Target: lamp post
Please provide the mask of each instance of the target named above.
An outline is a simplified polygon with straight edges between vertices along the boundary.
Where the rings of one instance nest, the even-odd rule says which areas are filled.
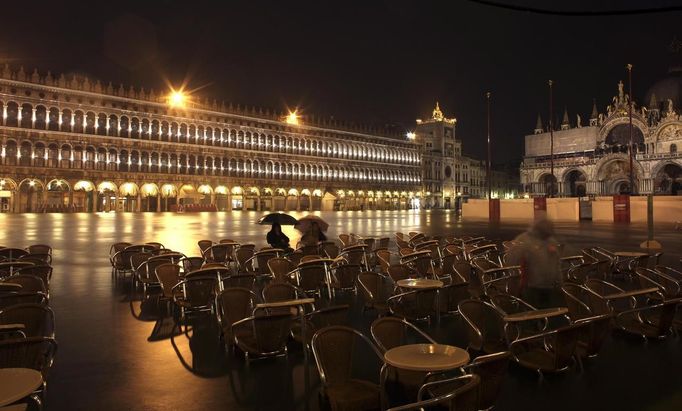
[[[632,64],[627,64],[628,77],[629,87],[628,93],[629,107],[629,177],[630,193],[631,195],[635,193],[634,180],[633,159],[634,155],[633,151],[634,147],[633,136],[632,111],[633,111],[632,88]]]
[[[486,92],[487,108],[487,163],[486,168],[488,184],[488,199],[491,199],[492,190],[491,169],[491,111],[490,104],[491,92]]]
[[[549,87],[549,118],[550,140],[550,175],[551,173],[549,188],[549,198],[554,196],[554,153],[553,124],[553,81],[549,79],[548,83]]]

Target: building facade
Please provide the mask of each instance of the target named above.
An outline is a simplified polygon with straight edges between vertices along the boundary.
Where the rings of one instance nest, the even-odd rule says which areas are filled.
[[[651,87],[645,96],[646,106],[632,102],[632,131],[630,127],[630,101],[621,81],[618,85],[618,92],[606,109],[606,113],[599,113],[595,102],[588,122],[584,126],[579,115],[573,124],[565,111],[559,130],[553,131],[554,148],[553,152],[554,174],[551,173],[551,135],[548,129],[544,128],[540,117],[534,133],[525,137],[525,156],[519,172],[525,193],[532,196],[542,196],[553,193],[559,196],[576,196],[580,197],[619,194],[623,193],[673,195],[682,193],[682,155],[677,149],[682,146],[682,119],[679,112],[682,94],[682,72],[672,69],[668,76]],[[630,147],[632,147],[632,179],[634,183],[630,188]]]
[[[419,205],[425,194],[422,185],[440,189],[442,172],[431,172],[423,179],[422,151],[418,142],[403,136],[386,136],[370,129],[350,129],[325,121],[304,121],[293,125],[279,115],[229,107],[212,102],[192,103],[184,107],[170,107],[167,97],[131,88],[106,86],[83,77],[66,78],[14,70],[6,65],[0,74],[1,143],[0,182],[0,210],[5,212],[80,211],[168,211],[193,205],[199,209],[222,210],[248,209],[261,210],[407,209]]]

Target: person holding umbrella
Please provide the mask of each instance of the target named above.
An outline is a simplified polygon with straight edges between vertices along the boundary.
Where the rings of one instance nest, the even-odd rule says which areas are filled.
[[[316,216],[309,215],[300,219],[295,226],[295,228],[303,233],[300,243],[303,245],[317,245],[321,242],[326,240],[327,238],[323,232],[327,230],[328,224],[320,218]]]
[[[281,225],[293,225],[297,224],[297,220],[292,216],[282,213],[270,213],[259,220],[257,224],[264,225],[272,225],[271,229],[267,234],[266,239],[268,244],[273,247],[289,251],[289,252],[293,251],[289,244],[289,239],[282,231]]]
[[[286,250],[290,250],[289,239],[281,230],[281,225],[277,222],[273,222],[271,230],[267,234],[266,239],[268,244],[275,248]]]

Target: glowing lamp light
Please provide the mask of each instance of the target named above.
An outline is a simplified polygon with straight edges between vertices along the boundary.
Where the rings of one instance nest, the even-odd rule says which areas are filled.
[[[416,137],[416,133],[411,131],[407,133],[406,132],[406,137],[411,140],[414,140]]]
[[[294,111],[289,113],[285,118],[285,123],[292,125],[298,125],[300,124],[299,119],[299,117],[296,110]]]
[[[175,108],[185,108],[187,101],[187,96],[180,90],[173,90],[168,97],[168,103],[170,107]]]

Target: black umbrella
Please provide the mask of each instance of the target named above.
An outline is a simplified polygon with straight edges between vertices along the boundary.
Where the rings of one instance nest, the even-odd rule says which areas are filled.
[[[279,223],[281,225],[294,225],[298,222],[295,218],[287,214],[281,213],[271,213],[261,218],[258,222],[258,224],[263,225],[271,225],[275,223]]]

